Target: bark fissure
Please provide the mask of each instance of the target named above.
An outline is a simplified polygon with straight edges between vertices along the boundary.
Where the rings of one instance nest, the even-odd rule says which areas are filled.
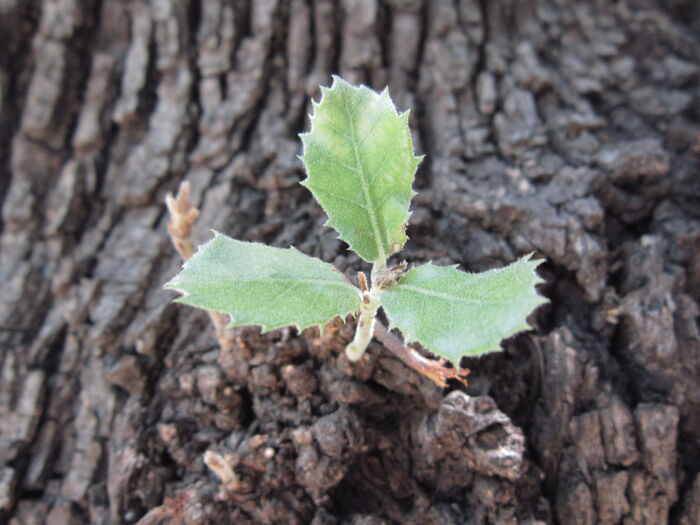
[[[0,59],[0,391],[0,521],[23,523],[131,523],[160,516],[185,523],[364,523],[369,520],[456,524],[476,517],[492,523],[697,523],[700,487],[693,445],[700,437],[700,352],[697,322],[700,282],[699,210],[700,126],[698,107],[700,19],[687,2],[582,2],[451,0],[391,0],[131,1],[5,1],[0,22],[7,49]],[[550,304],[535,315],[538,330],[505,342],[505,352],[461,363],[472,370],[468,388],[452,382],[442,391],[391,354],[405,350],[393,339],[372,342],[363,358],[352,364],[341,353],[355,331],[353,319],[298,334],[288,328],[262,335],[254,329],[237,329],[229,346],[220,351],[202,314],[170,303],[171,295],[160,288],[181,266],[167,238],[163,196],[187,179],[200,214],[192,236],[206,242],[211,229],[320,256],[350,275],[364,266],[324,224],[325,216],[302,187],[297,134],[308,126],[309,101],[333,74],[389,90],[400,109],[410,109],[416,149],[428,155],[418,174],[405,258],[477,271],[499,266],[533,250],[550,261],[541,270]],[[204,451],[228,463],[239,482],[224,486],[204,469]],[[446,383],[453,370],[431,362]],[[416,350],[414,367],[426,365]]]

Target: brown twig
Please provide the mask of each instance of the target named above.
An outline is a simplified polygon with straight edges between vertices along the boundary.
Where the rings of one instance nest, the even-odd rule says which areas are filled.
[[[192,205],[189,181],[185,181],[180,185],[176,198],[171,194],[166,194],[166,205],[170,213],[171,220],[167,227],[168,232],[175,248],[181,256],[184,261],[188,260],[195,252],[195,247],[192,237],[193,226],[199,214],[199,210]]]
[[[444,359],[434,360],[427,359],[419,354],[413,349],[404,345],[402,341],[394,335],[377,319],[373,335],[390,351],[410,367],[429,378],[437,385],[441,387],[446,387],[448,379],[456,379],[466,386],[467,382],[466,377],[470,374],[470,369],[449,368],[445,366],[448,362]]]
[[[185,181],[180,186],[176,197],[171,194],[166,195],[166,205],[169,211],[171,220],[167,227],[170,238],[174,246],[184,261],[188,260],[196,251],[192,236],[193,226],[199,214],[199,210],[192,205],[189,182]],[[207,310],[209,316],[215,328],[215,336],[222,350],[228,350],[232,348],[234,341],[233,331],[228,327],[229,321],[228,316],[220,312]]]

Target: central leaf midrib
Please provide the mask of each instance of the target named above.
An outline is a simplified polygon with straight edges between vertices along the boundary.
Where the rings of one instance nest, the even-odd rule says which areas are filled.
[[[475,305],[497,305],[516,304],[512,301],[508,300],[482,300],[474,298],[465,298],[416,286],[407,284],[396,284],[393,289],[405,289],[419,294],[438,298],[454,302],[458,302]]]
[[[355,122],[349,108],[347,99],[345,99],[344,104],[350,128],[350,138],[356,163],[358,167],[360,183],[371,225],[373,231],[378,252],[378,259],[383,262],[387,259],[382,240],[378,222],[378,217],[375,216],[376,212],[374,205],[365,176],[364,168],[360,159],[356,136]]]
[[[244,279],[235,279],[237,283],[251,284],[256,283],[289,283],[298,284],[321,285],[325,285],[337,287],[343,287],[349,289],[354,289],[355,287],[348,283],[322,280],[285,278],[258,278],[248,279],[242,278]]]

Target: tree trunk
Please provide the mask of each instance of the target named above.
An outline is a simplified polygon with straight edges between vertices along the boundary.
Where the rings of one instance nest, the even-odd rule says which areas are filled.
[[[0,206],[0,521],[14,524],[255,523],[618,524],[700,524],[700,338],[698,330],[700,291],[700,11],[694,0],[538,1],[430,0],[1,0],[0,5]],[[535,331],[510,339],[500,353],[462,362],[472,370],[469,386],[441,390],[373,342],[367,357],[352,365],[341,352],[352,335],[353,321],[319,332],[237,330],[233,349],[220,353],[204,312],[171,303],[174,294],[160,288],[181,266],[167,238],[164,195],[188,179],[201,211],[195,236],[203,243],[213,228],[238,238],[294,247],[335,264],[349,275],[367,267],[327,228],[320,208],[303,187],[298,133],[307,129],[310,101],[333,74],[380,89],[386,85],[399,108],[410,109],[416,149],[428,155],[419,170],[405,258],[478,270],[499,266],[532,251],[545,258],[543,293],[552,301],[534,314]],[[206,451],[230,466],[237,480],[222,480],[202,461]]]

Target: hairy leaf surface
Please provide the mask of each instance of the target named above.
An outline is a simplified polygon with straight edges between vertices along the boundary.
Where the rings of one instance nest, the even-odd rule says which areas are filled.
[[[382,293],[382,304],[392,325],[399,328],[408,342],[417,341],[433,352],[451,361],[457,366],[461,357],[467,355],[476,355],[500,349],[500,341],[518,332],[530,329],[525,318],[538,306],[547,301],[536,292],[535,285],[542,281],[534,271],[541,261],[532,261],[527,255],[506,267],[476,274],[471,274],[459,271],[454,267],[439,267],[429,263],[408,271],[397,284]]]
[[[300,329],[315,325],[323,326],[335,316],[358,312],[361,300],[360,292],[338,271],[331,265],[320,260],[306,255],[293,248],[281,249],[260,244],[235,240],[215,232],[215,237],[200,248],[196,254],[184,264],[182,271],[164,287],[185,294],[176,301],[198,307],[226,313],[231,316],[231,325],[260,325],[264,331],[294,324]]]
[[[413,195],[412,184],[420,158],[414,155],[408,123],[408,111],[398,115],[386,89],[379,94],[364,86],[358,87],[352,86],[338,77],[334,77],[332,88],[322,88],[321,103],[314,103],[310,132],[300,135],[304,148],[302,158],[308,177],[303,183],[319,202],[329,218],[327,224],[337,230],[341,238],[367,262],[383,261],[401,248],[407,239],[405,228],[409,215],[408,208]]]

